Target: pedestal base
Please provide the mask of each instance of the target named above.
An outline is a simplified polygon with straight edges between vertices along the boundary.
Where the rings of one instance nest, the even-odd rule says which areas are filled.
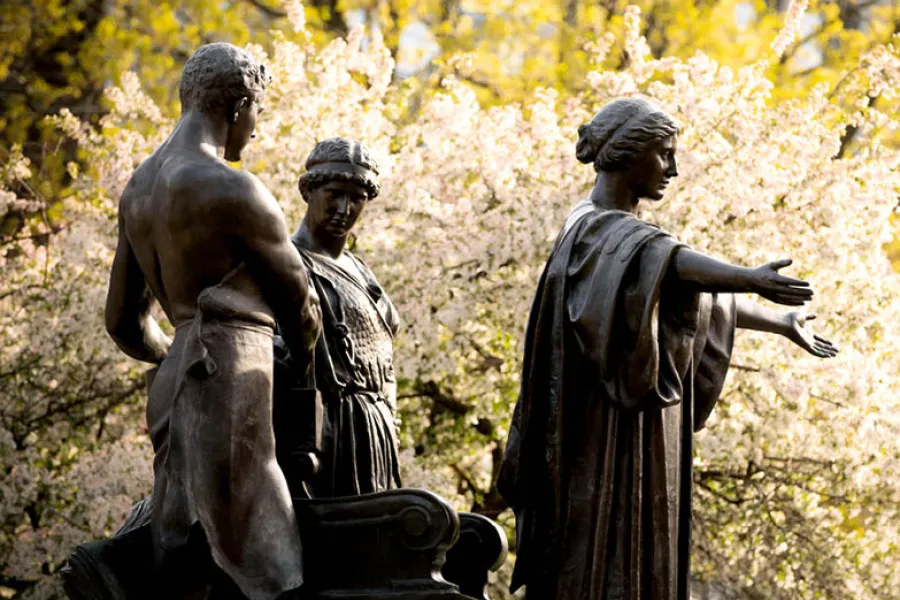
[[[402,489],[350,498],[294,500],[301,537],[304,543],[304,598],[314,599],[431,600],[472,600],[459,592],[459,587],[446,581],[441,574],[447,550],[456,540],[459,532],[459,517],[439,496],[423,490]]]
[[[304,550],[304,587],[288,595],[291,600],[485,600],[484,589],[489,569],[497,568],[506,557],[506,538],[501,529],[484,517],[465,513],[458,515],[443,499],[425,490],[403,489],[355,497],[328,499],[295,499],[294,503]],[[125,525],[113,538],[78,546],[63,571],[64,589],[71,600],[159,600],[154,569],[154,556],[150,527],[150,498],[137,503]],[[205,546],[185,549],[185,571],[193,574],[195,582],[180,597],[193,600],[240,600],[241,596],[213,565]],[[447,553],[459,538],[460,547]]]

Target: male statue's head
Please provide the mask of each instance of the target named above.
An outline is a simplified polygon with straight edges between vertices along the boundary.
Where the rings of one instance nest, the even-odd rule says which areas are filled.
[[[366,146],[359,141],[336,137],[318,143],[305,162],[306,172],[299,179],[298,187],[309,208],[305,218],[308,228],[318,236],[329,238],[346,238],[360,217],[367,201],[374,199],[379,194],[378,167]]]
[[[671,179],[678,175],[675,157],[678,128],[673,118],[652,103],[642,98],[625,98],[612,101],[603,107],[590,122],[579,127],[576,155],[581,163],[592,163],[596,172],[617,173],[623,176],[635,198],[661,199],[665,187]]]
[[[265,66],[245,51],[229,43],[213,43],[202,46],[186,61],[180,84],[180,96],[183,114],[190,112],[200,112],[217,124],[224,123],[227,127],[224,156],[226,160],[234,161],[240,160],[241,153],[253,135],[258,114],[262,112],[262,105],[265,89],[270,80]]]

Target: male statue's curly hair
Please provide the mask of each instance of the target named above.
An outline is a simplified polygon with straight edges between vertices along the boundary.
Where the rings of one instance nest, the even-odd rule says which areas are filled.
[[[603,171],[612,172],[626,170],[633,164],[634,160],[652,144],[661,139],[678,133],[678,127],[673,118],[649,101],[641,98],[624,98],[615,100],[607,104],[587,123],[578,128],[579,137],[576,148],[576,155],[579,161],[586,164],[593,163],[596,172]]]
[[[181,79],[179,92],[183,111],[195,110],[219,117],[229,117],[228,113],[241,98],[248,97],[257,101],[271,80],[265,66],[244,50],[227,43],[211,43],[201,47],[191,56],[185,64]]]
[[[380,185],[377,179],[379,172],[378,166],[367,147],[358,141],[340,137],[335,137],[319,142],[305,162],[306,172],[299,178],[298,187],[305,200],[309,200],[310,195],[315,189],[332,181],[351,182],[366,190],[369,200],[374,199],[380,192]]]

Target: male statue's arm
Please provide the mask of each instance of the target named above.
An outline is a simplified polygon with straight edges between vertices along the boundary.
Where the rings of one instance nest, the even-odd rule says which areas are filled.
[[[240,197],[231,203],[231,215],[223,215],[233,223],[240,224],[236,232],[251,273],[259,284],[265,300],[273,310],[282,336],[293,356],[296,364],[309,364],[321,327],[321,317],[316,298],[309,288],[307,271],[299,253],[290,241],[289,233],[282,210],[270,192],[252,175],[246,174]]]
[[[813,293],[807,282],[779,274],[778,270],[790,265],[792,261],[786,259],[772,262],[756,268],[743,267],[724,262],[683,246],[676,251],[669,270],[669,275],[695,286],[702,291],[717,293],[755,293],[776,303],[794,306],[801,305],[812,298]]]
[[[166,336],[150,313],[153,301],[153,297],[127,238],[120,213],[119,220],[118,242],[110,274],[110,281],[105,312],[106,329],[119,348],[130,357],[141,361],[158,364],[164,360],[172,341]]]

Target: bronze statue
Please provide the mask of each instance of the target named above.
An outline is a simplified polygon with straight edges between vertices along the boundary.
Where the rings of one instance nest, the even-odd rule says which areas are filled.
[[[231,168],[217,156],[224,149],[225,160],[236,161],[253,134],[268,80],[265,67],[244,51],[230,44],[216,43],[202,47],[186,62],[180,85],[182,115],[172,134],[134,173],[120,200],[118,245],[112,269],[106,314],[108,331],[122,350],[138,360],[159,364],[150,391],[147,418],[155,455],[151,526],[159,584],[164,587],[154,597],[181,597],[185,592],[174,588],[191,571],[189,547],[207,543],[215,562],[250,600],[269,600],[302,584],[301,546],[296,519],[285,478],[276,465],[272,419],[273,359],[271,349],[276,320],[300,372],[309,364],[320,326],[317,308],[309,290],[307,271],[291,242],[281,209],[265,186],[253,175]],[[154,297],[176,329],[171,343],[149,313]]]
[[[777,303],[796,307],[813,297],[808,283],[777,273],[791,262],[785,259],[754,268],[735,266],[696,252],[634,214],[640,199],[660,200],[667,183],[678,174],[675,157],[678,130],[671,117],[643,98],[611,101],[578,131],[577,158],[593,165],[598,176],[590,196],[574,208],[558,238],[539,283],[528,323],[520,397],[516,406],[497,488],[516,512],[517,558],[511,589],[525,585],[529,600],[688,600],[690,552],[692,435],[705,423],[721,391],[731,356],[735,327],[779,333],[817,357],[831,357],[838,351],[832,344],[804,327],[812,316],[802,312],[779,313],[755,303],[739,294],[755,293]]]
[[[320,301],[323,329],[315,350],[315,380],[324,404],[324,434],[320,471],[312,482],[312,494],[317,497],[351,496],[401,487],[395,426],[396,398],[396,380],[393,365],[393,338],[398,328],[398,313],[369,268],[346,248],[352,230],[366,205],[379,194],[378,168],[364,144],[343,138],[333,138],[318,143],[306,162],[306,173],[299,178],[299,189],[308,206],[307,214],[292,239],[303,258]],[[290,387],[278,384],[275,405],[282,407],[300,402]],[[284,375],[275,379],[297,379],[289,375],[295,368],[285,362]],[[286,424],[279,422],[279,431],[283,431]],[[280,434],[280,442],[289,434]]]

